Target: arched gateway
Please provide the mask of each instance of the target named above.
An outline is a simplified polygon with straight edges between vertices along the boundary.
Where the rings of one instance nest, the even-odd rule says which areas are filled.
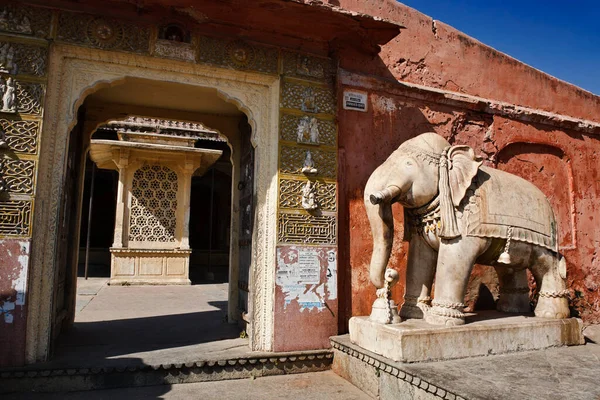
[[[59,322],[55,303],[42,300],[59,296],[56,278],[64,266],[59,263],[61,227],[61,207],[65,200],[65,184],[70,133],[77,123],[77,110],[87,97],[101,89],[122,84],[126,80],[139,79],[216,89],[219,97],[233,104],[246,114],[252,129],[252,143],[255,148],[255,216],[251,273],[251,286],[249,304],[253,318],[249,328],[251,348],[259,350],[271,350],[273,317],[271,312],[274,288],[275,240],[277,205],[277,162],[279,79],[273,76],[241,72],[140,57],[124,54],[94,51],[68,46],[57,46],[51,54],[50,70],[61,71],[60,78],[49,80],[45,113],[47,117],[44,126],[39,171],[38,195],[43,195],[47,200],[36,205],[33,222],[35,227],[33,241],[37,244],[32,250],[29,302],[30,307],[27,324],[27,358],[31,361],[45,359]],[[235,305],[230,293],[229,318],[236,318]],[[234,172],[233,182],[241,181],[239,166]],[[238,254],[232,254],[230,259],[235,260]]]

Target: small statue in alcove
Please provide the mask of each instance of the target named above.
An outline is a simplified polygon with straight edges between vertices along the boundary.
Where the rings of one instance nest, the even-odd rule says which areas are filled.
[[[307,181],[303,189],[302,196],[301,204],[304,209],[308,211],[312,211],[317,209],[318,205],[316,200],[315,187],[311,181]]]
[[[310,150],[307,150],[302,171],[305,175],[314,175],[318,173],[318,171],[315,167],[314,161]]]

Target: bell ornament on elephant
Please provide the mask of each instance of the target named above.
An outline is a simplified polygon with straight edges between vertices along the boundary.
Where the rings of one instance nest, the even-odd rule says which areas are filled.
[[[535,316],[556,319],[569,317],[568,292],[566,285],[566,261],[558,252],[556,222],[550,203],[542,192],[530,182],[501,170],[485,167],[470,147],[462,145],[451,146],[444,138],[434,133],[424,133],[403,143],[389,158],[372,173],[365,187],[365,205],[374,241],[370,269],[370,278],[380,294],[386,286],[385,273],[392,249],[394,225],[391,205],[397,202],[404,206],[404,239],[409,242],[404,301],[400,311],[400,318],[424,318],[428,323],[449,326],[465,324],[464,299],[470,274],[475,263],[494,267],[499,278],[500,292],[496,307],[499,311],[517,313],[530,312],[530,305],[527,269],[533,274],[539,290],[539,298],[535,311]]]

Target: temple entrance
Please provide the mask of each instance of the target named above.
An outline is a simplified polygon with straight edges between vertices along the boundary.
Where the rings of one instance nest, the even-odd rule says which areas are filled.
[[[207,352],[207,343],[223,340],[227,347],[247,348],[244,317],[248,310],[248,277],[250,254],[237,248],[248,248],[251,242],[248,220],[253,218],[253,211],[246,192],[239,183],[252,188],[249,158],[254,158],[250,139],[251,129],[245,115],[234,106],[218,98],[215,90],[127,78],[122,84],[99,90],[86,98],[78,111],[78,121],[71,134],[69,153],[69,183],[64,202],[65,228],[62,232],[59,252],[62,263],[59,288],[56,292],[57,307],[53,330],[56,345],[53,352],[57,361],[75,363],[86,354],[105,359],[131,358],[133,354],[161,362],[181,352]],[[193,94],[200,100],[186,110],[176,101],[167,108],[164,98]],[[247,237],[239,244],[242,225]]]

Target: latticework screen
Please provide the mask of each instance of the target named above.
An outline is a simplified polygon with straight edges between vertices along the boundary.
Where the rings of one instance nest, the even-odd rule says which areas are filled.
[[[155,165],[144,165],[134,173],[132,185],[132,199],[130,215],[129,240],[139,242],[175,242],[178,181],[176,172],[165,166]]]

